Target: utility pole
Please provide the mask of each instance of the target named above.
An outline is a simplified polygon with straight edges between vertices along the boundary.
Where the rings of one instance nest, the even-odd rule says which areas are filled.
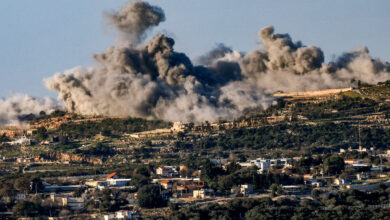
[[[362,148],[361,143],[361,130],[360,123],[359,121],[358,130],[358,136],[359,140],[358,138],[359,146],[359,150]]]

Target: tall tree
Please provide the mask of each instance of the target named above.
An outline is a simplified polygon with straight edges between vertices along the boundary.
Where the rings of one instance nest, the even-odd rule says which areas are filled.
[[[161,206],[163,202],[162,198],[160,194],[160,186],[156,185],[146,185],[139,189],[137,197],[138,199],[138,203],[141,207],[148,208],[153,208]]]

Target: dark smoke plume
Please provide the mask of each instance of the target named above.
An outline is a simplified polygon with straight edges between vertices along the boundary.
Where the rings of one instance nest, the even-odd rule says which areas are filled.
[[[324,56],[321,49],[313,46],[305,46],[299,42],[293,42],[289,34],[275,34],[273,27],[269,26],[262,29],[258,34],[263,43],[261,48],[247,54],[238,52],[221,44],[216,48],[198,60],[201,65],[193,65],[191,61],[185,54],[174,51],[174,40],[161,34],[155,36],[143,46],[133,47],[142,41],[146,31],[155,26],[166,18],[160,8],[139,1],[125,5],[120,11],[109,15],[109,20],[127,39],[130,43],[123,47],[110,47],[105,53],[93,55],[99,66],[92,68],[77,67],[44,80],[49,89],[56,91],[68,110],[76,113],[115,116],[128,116],[148,118],[157,118],[172,121],[214,121],[220,118],[232,118],[240,115],[246,107],[268,107],[273,101],[272,93],[279,90],[287,92],[294,91],[303,91],[347,87],[351,86],[351,81],[356,80],[368,83],[375,83],[390,79],[390,64],[377,59],[373,59],[365,48],[343,54],[339,59],[328,64],[324,63]]]
[[[108,21],[120,31],[121,35],[119,40],[126,43],[137,44],[141,42],[145,36],[146,31],[152,27],[157,25],[165,20],[165,15],[162,9],[156,6],[152,6],[146,2],[137,1],[132,3],[128,3],[123,6],[119,12],[114,12],[106,14]]]

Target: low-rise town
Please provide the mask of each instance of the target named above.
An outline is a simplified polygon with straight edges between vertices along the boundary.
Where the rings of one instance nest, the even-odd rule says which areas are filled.
[[[370,87],[321,92],[320,95],[280,94],[276,104],[265,110],[253,109],[233,120],[206,121],[198,123],[171,122],[133,118],[86,116],[59,110],[49,113],[43,112],[24,121],[22,125],[1,127],[0,132],[0,218],[5,219],[218,219],[260,219],[265,216],[277,216],[281,219],[300,219],[309,212],[313,218],[337,219],[358,213],[356,219],[381,219],[389,215],[390,193],[390,131],[388,125],[390,121],[390,105],[387,99],[370,99],[378,86],[387,88],[388,83]],[[364,93],[364,98],[354,97]]]
[[[12,185],[8,184],[7,180],[3,180],[0,193],[4,211],[0,214],[6,218],[12,217],[18,208],[18,204],[24,204],[23,208],[31,215],[38,211],[35,207],[25,207],[27,202],[33,203],[39,200],[40,209],[46,210],[47,219],[85,218],[90,219],[137,219],[155,216],[168,216],[176,210],[193,206],[206,206],[212,204],[226,204],[236,199],[285,198],[296,200],[314,200],[316,194],[331,193],[335,194],[348,190],[356,190],[366,193],[371,193],[390,186],[390,150],[377,149],[373,147],[341,148],[336,152],[327,155],[321,154],[312,154],[308,156],[274,157],[262,157],[240,156],[238,152],[223,156],[213,153],[195,158],[191,154],[183,155],[183,159],[177,159],[172,144],[182,140],[192,141],[205,135],[214,136],[220,132],[212,133],[203,132],[200,137],[197,130],[200,125],[195,126],[177,122],[169,129],[160,129],[156,132],[144,131],[154,135],[142,136],[140,132],[109,139],[102,134],[97,142],[91,140],[79,145],[82,150],[92,146],[104,148],[95,144],[103,140],[107,143],[144,143],[148,139],[147,145],[155,150],[144,150],[150,156],[128,158],[118,155],[109,156],[109,151],[99,156],[92,153],[88,157],[65,151],[58,155],[43,154],[42,149],[64,146],[70,143],[61,143],[60,137],[49,135],[42,138],[36,129],[32,132],[25,130],[19,134],[3,132],[2,138],[8,140],[2,143],[2,147],[20,147],[19,156],[2,151],[8,155],[1,155],[2,172],[14,170],[15,174]],[[170,154],[172,159],[162,158],[160,154]],[[16,204],[11,211],[7,209],[7,204]],[[67,137],[66,142],[73,141]],[[40,152],[35,152],[31,149],[40,150]],[[161,150],[165,148],[173,150]]]

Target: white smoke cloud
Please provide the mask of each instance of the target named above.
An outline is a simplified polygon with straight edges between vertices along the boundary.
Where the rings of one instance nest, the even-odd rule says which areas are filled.
[[[42,99],[29,96],[25,94],[15,94],[5,99],[0,98],[0,127],[7,125],[22,125],[23,123],[21,120],[22,117],[31,114],[38,115],[42,111],[48,114],[57,109],[61,109],[64,107],[60,103],[53,99],[47,97]]]

